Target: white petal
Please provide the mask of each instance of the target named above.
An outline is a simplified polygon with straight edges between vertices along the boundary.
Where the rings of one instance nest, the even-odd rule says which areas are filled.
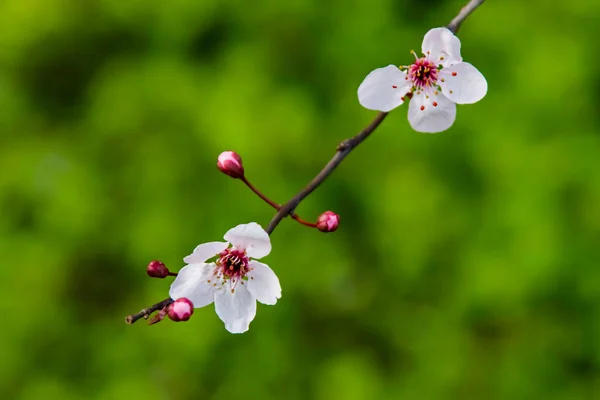
[[[190,264],[180,270],[177,276],[171,285],[169,295],[173,299],[185,297],[192,302],[195,308],[200,308],[212,303],[214,299],[214,287],[208,282],[211,278],[216,264],[210,264],[201,263],[197,264]]]
[[[245,250],[250,258],[262,258],[270,253],[271,249],[270,237],[259,224],[252,222],[253,223],[239,225],[231,229],[225,234],[224,238],[237,248]]]
[[[250,322],[254,319],[256,312],[256,301],[244,285],[238,284],[233,293],[227,287],[218,291],[215,297],[215,309],[218,316],[225,324],[226,329],[232,333],[242,333],[248,331]]]
[[[443,131],[449,128],[454,122],[456,115],[456,105],[440,93],[436,95],[432,92],[428,99],[422,90],[419,96],[416,91],[413,98],[410,101],[408,113],[409,122],[413,129],[419,132],[430,133],[435,133]]]
[[[426,55],[429,60],[433,61],[436,65],[441,64],[444,66],[449,66],[462,61],[460,53],[461,45],[460,41],[451,31],[446,28],[434,28],[429,30],[424,37],[422,45],[422,52]]]
[[[267,265],[253,260],[250,263],[251,270],[247,275],[249,279],[244,283],[248,285],[249,292],[261,303],[269,305],[274,305],[281,296],[281,287],[278,278],[272,269]]]
[[[228,247],[229,243],[225,242],[208,242],[210,243],[199,244],[194,250],[192,254],[187,256],[183,259],[185,263],[190,264],[198,263],[202,263],[218,254],[224,250]]]
[[[389,65],[389,66],[377,69],[371,72],[363,81],[358,89],[358,95],[359,103],[364,107],[371,110],[376,110],[384,112],[388,112],[404,103],[403,96],[409,91],[410,85],[405,72],[400,70],[397,66]]]
[[[470,63],[462,62],[452,66],[441,70],[438,82],[442,89],[442,93],[452,101],[459,104],[471,104],[479,101],[487,94],[487,82],[484,76]]]

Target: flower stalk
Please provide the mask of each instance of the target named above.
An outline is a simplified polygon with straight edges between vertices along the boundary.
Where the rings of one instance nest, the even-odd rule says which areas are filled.
[[[278,204],[270,199],[256,188],[245,176],[240,178],[245,185],[250,189],[260,198],[272,207],[278,211],[282,206]],[[293,212],[289,215],[296,221],[303,225],[314,228],[317,227],[317,223],[311,223],[303,219]]]

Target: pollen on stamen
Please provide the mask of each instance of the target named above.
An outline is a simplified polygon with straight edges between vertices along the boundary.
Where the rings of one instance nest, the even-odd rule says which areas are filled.
[[[457,76],[457,72],[452,72],[452,76]]]
[[[451,90],[448,91],[450,92],[448,93],[453,94],[453,91]]]
[[[231,289],[231,293],[233,294],[235,290],[236,289]]]
[[[445,79],[443,78],[441,78],[441,82],[445,82]]]
[[[422,105],[420,108],[420,109],[422,112],[425,108],[426,107]]]
[[[438,95],[439,94],[438,91],[434,91],[434,95]]]
[[[442,56],[440,56],[440,60],[444,60],[444,57]]]
[[[429,97],[429,95],[424,96],[426,97],[427,100]]]

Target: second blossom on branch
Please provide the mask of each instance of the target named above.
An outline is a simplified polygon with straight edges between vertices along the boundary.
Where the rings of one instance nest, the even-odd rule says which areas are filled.
[[[183,259],[188,265],[181,269],[171,286],[169,294],[172,299],[188,298],[196,309],[214,303],[216,313],[225,324],[226,329],[232,333],[242,333],[248,330],[250,323],[256,315],[256,301],[273,306],[281,296],[281,288],[278,278],[270,267],[255,260],[266,256],[271,252],[270,236],[256,223],[243,224],[229,230],[224,236],[225,242],[211,242],[202,244],[196,247],[192,254]],[[215,261],[209,262],[209,260],[215,257]]]

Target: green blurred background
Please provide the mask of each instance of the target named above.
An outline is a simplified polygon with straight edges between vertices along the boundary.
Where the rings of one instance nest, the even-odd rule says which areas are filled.
[[[248,334],[230,335],[211,307],[197,310],[190,322],[124,325],[123,317],[166,297],[170,281],[146,278],[145,264],[159,258],[176,271],[196,244],[220,239],[230,227],[253,220],[266,225],[274,213],[240,183],[219,173],[214,164],[220,151],[232,149],[241,153],[250,180],[278,202],[286,201],[310,180],[331,156],[336,145],[365,126],[376,115],[358,105],[355,91],[368,71],[391,63],[407,64],[429,28],[447,24],[465,0],[274,1],[142,0],[0,0],[0,248],[1,260],[0,399],[349,399],[600,399],[600,141],[597,1],[487,1],[460,29],[464,59],[479,68],[488,79],[489,95],[479,104],[459,107],[457,122],[449,131],[430,136],[410,131],[404,106],[394,111],[377,131],[297,211],[310,221],[329,208],[343,218],[338,233],[325,235],[285,219],[273,234],[273,252],[265,260],[279,274],[284,295],[275,307],[261,306]]]

